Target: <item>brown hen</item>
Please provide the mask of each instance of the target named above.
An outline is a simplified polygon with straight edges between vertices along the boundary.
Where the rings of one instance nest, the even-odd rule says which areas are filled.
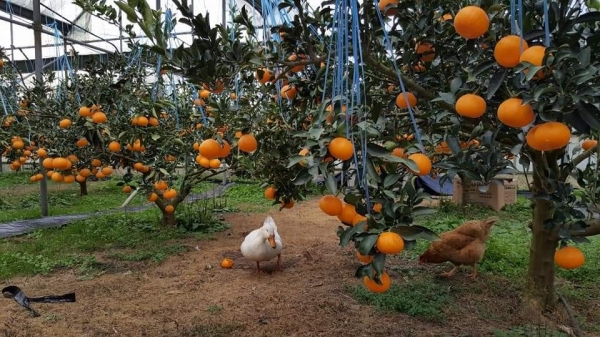
[[[482,260],[486,249],[485,243],[489,236],[492,226],[499,221],[499,217],[490,217],[484,220],[472,220],[464,223],[455,229],[441,234],[439,239],[431,243],[430,247],[419,257],[419,263],[439,263],[450,262],[455,266],[452,270],[448,272],[440,274],[440,276],[449,277],[453,276],[461,265],[469,265],[473,267],[473,273],[469,276],[474,279],[477,275],[476,264]]]

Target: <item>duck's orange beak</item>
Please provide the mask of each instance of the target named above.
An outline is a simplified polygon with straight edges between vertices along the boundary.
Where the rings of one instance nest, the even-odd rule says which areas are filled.
[[[274,235],[270,235],[268,238],[268,240],[272,248],[275,249],[277,247],[276,244]]]

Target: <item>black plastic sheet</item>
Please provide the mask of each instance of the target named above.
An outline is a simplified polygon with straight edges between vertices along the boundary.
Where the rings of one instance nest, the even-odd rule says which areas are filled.
[[[57,303],[76,302],[76,298],[75,293],[70,293],[62,295],[53,295],[38,297],[32,297],[30,298],[25,295],[19,287],[15,286],[9,286],[2,289],[2,292],[5,298],[13,298],[16,303],[28,310],[32,317],[38,317],[41,315],[36,311],[30,307],[30,302],[45,303]]]

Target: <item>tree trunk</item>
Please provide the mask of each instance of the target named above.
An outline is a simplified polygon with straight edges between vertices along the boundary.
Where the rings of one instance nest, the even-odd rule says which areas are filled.
[[[77,182],[79,183],[80,191],[80,196],[84,196],[88,195],[87,186],[87,180],[86,180],[82,182]]]
[[[549,231],[544,228],[544,221],[553,217],[554,208],[551,201],[536,199],[533,214],[533,220],[531,225],[532,235],[532,239],[530,247],[530,259],[526,282],[525,293],[524,314],[529,317],[537,317],[544,312],[553,308],[557,302],[554,284],[555,278],[554,255],[559,241],[558,232],[558,227]]]
[[[176,221],[175,212],[171,213],[167,213],[163,210],[161,210],[162,212],[162,220],[161,222],[163,226],[168,227],[175,227],[176,225]]]

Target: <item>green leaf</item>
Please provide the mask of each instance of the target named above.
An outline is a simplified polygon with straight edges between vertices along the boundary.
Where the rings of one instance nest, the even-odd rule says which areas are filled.
[[[527,80],[525,81],[531,81],[538,71],[544,68],[543,66],[530,66],[526,69],[528,69],[528,72],[525,79]]]
[[[119,1],[114,3],[126,14],[128,21],[135,23],[137,23],[137,14],[134,8],[131,7],[124,3]]]
[[[327,189],[331,194],[336,195],[337,193],[337,183],[333,174],[329,172],[326,175],[325,185]]]
[[[374,258],[371,263],[372,266],[375,271],[375,282],[379,284],[381,284],[381,282],[379,278],[382,273],[383,273],[385,265],[386,255],[384,254],[376,254]]]
[[[398,181],[400,177],[400,175],[396,173],[392,174],[389,174],[384,178],[383,185],[384,188],[389,188],[395,185]]]
[[[461,78],[459,77],[455,77],[457,78],[452,79],[450,83],[450,88],[451,92],[455,94],[460,88],[462,86],[463,82]]]
[[[591,49],[589,45],[582,50],[581,51],[577,57],[582,67],[588,67],[589,63],[590,65],[591,55]]]
[[[432,102],[443,101],[449,104],[454,105],[455,103],[455,97],[453,93],[440,92],[438,97],[432,100]]]
[[[396,226],[390,229],[392,232],[396,233],[410,241],[418,239],[423,239],[431,241],[435,240],[439,237],[436,233],[432,231],[427,228],[417,225],[413,225],[411,226]]]
[[[370,157],[367,157],[365,165],[366,165],[367,173],[370,178],[375,181],[379,183],[381,182],[381,178],[380,177],[377,173],[376,169],[373,162]]]
[[[579,108],[578,110],[579,114],[583,119],[591,128],[596,130],[600,130],[600,110],[593,105],[582,101],[579,104]]]
[[[152,134],[151,139],[152,137],[152,140],[156,141],[162,137],[158,134]]]
[[[491,68],[498,63],[493,59],[488,61],[480,63],[478,66],[473,69],[473,76],[477,77],[482,73]]]
[[[412,211],[412,215],[415,217],[419,216],[430,215],[435,213],[438,211],[434,208],[421,206],[416,206],[418,207],[414,207]]]
[[[491,77],[489,81],[487,93],[486,97],[488,101],[489,100],[491,99],[504,82],[504,80],[508,72],[508,70],[503,68],[497,72],[493,75]]]
[[[346,228],[340,237],[340,246],[345,247],[347,246],[351,239],[354,234],[356,234],[356,228],[352,226],[347,228]]]
[[[373,233],[363,237],[357,250],[358,250],[360,254],[365,255],[370,255],[372,249],[375,244],[376,243],[379,236],[379,233]]]

